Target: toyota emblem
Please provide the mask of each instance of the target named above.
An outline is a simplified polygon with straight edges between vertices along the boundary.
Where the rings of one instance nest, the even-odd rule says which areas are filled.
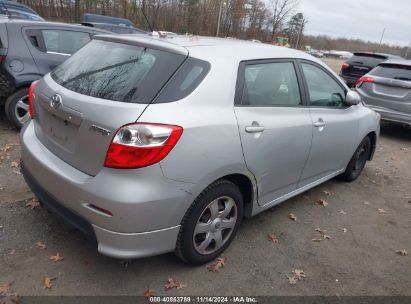
[[[55,109],[56,109],[62,105],[62,97],[58,94],[56,94],[52,96],[50,102],[50,106]]]

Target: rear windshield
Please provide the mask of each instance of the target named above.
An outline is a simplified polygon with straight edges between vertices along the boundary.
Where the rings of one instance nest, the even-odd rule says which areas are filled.
[[[390,64],[382,64],[377,67],[370,72],[370,74],[375,76],[393,79],[403,80],[407,81],[411,81],[411,66],[402,65]]]
[[[349,60],[348,62],[354,65],[357,64],[365,66],[373,67],[378,65],[380,63],[387,60],[387,58],[382,56],[370,54],[354,54]]]
[[[128,45],[120,43],[97,40],[93,40],[58,67],[51,74],[52,78],[59,84],[68,89],[78,93],[94,97],[116,101],[125,102],[150,103],[166,82],[183,62],[186,57],[182,55],[136,46]]]

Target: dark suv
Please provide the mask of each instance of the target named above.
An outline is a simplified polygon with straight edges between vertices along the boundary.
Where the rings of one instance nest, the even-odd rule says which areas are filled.
[[[33,81],[38,80],[91,40],[91,37],[96,34],[106,34],[110,32],[83,26],[48,22],[40,22],[24,20],[13,20],[5,18],[0,19],[0,105],[5,104],[5,110],[7,118],[16,126],[20,127],[29,119],[28,110],[28,88]]]
[[[44,21],[44,19],[37,14],[34,10],[27,6],[16,2],[14,1],[6,1],[0,0],[0,15],[4,15],[14,19],[26,19],[36,21]]]
[[[361,77],[366,74],[382,62],[386,61],[390,59],[402,59],[401,57],[393,55],[380,53],[363,52],[357,52],[341,66],[341,70],[339,75],[346,81],[347,85],[351,87],[355,85],[356,81]]]

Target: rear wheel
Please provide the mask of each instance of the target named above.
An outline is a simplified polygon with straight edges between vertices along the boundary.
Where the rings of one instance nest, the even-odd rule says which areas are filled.
[[[5,105],[5,109],[6,115],[10,122],[14,124],[17,128],[21,128],[24,124],[30,120],[29,112],[28,95],[29,88],[24,88],[17,91],[10,96],[7,100]]]
[[[363,140],[355,152],[350,161],[344,173],[340,175],[340,178],[345,181],[350,182],[356,180],[361,173],[369,157],[371,150],[371,140],[367,135]]]
[[[191,264],[201,264],[209,262],[217,257],[228,247],[235,235],[241,222],[243,214],[243,199],[240,191],[236,185],[228,181],[220,180],[207,187],[197,198],[190,207],[183,219],[176,246],[176,254],[185,262]]]

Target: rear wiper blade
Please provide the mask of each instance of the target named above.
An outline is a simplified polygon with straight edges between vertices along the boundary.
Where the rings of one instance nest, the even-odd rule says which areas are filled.
[[[411,81],[411,78],[405,77],[394,77],[392,78],[398,80]]]

